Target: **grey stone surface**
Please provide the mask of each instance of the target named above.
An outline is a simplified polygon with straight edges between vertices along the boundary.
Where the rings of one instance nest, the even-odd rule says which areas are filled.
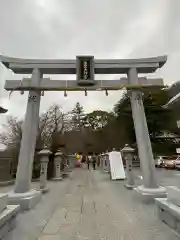
[[[42,201],[37,204],[34,208],[29,211],[28,211],[18,214],[16,222],[16,227],[13,231],[9,232],[5,240],[27,240],[25,239],[32,240],[37,240],[39,235],[49,219],[59,206],[60,205],[64,195],[69,192],[70,187],[71,183],[71,179],[60,182],[50,182],[48,183],[49,187],[51,190],[49,193],[42,196]],[[39,189],[39,183],[33,183],[32,186],[34,188]],[[6,187],[7,188],[0,189],[0,191],[5,191],[5,189],[9,191],[11,189]]]
[[[16,228],[10,232],[5,240],[10,240],[14,239],[23,240],[27,239],[32,240],[38,239],[42,240],[61,239],[65,240],[78,239],[89,239],[98,240],[102,239],[135,240],[143,239],[148,240],[176,240],[180,238],[166,225],[157,218],[155,206],[151,204],[145,205],[138,201],[133,191],[127,191],[124,187],[124,183],[120,181],[110,181],[107,174],[98,171],[88,171],[84,169],[76,169],[70,174],[70,178],[60,182],[48,182],[51,190],[48,194],[43,195],[42,201],[31,211],[18,215]],[[141,182],[141,180],[135,180]]]
[[[109,197],[109,201],[112,202],[111,207],[116,213],[120,217],[116,221],[121,224],[117,224],[120,229],[125,229],[124,239],[165,239],[178,239],[178,237],[167,227],[157,219],[156,212],[153,204],[142,204],[142,202],[138,200],[135,193],[134,195],[134,191],[128,191],[123,187],[123,183],[119,182],[109,182],[107,176],[103,175],[101,179],[96,173],[96,176],[99,181],[99,186],[102,191],[108,194],[106,201]]]

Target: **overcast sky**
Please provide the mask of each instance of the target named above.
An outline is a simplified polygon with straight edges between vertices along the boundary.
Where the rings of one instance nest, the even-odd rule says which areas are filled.
[[[170,84],[180,79],[180,16],[179,12],[180,8],[180,0],[0,0],[0,54],[14,57],[31,58],[74,58],[78,55],[92,54],[97,58],[127,58],[150,57],[160,55],[168,54],[168,61],[164,67],[153,76],[163,77],[166,84]],[[119,91],[115,92],[111,92],[107,98],[104,93],[100,92],[90,93],[86,98],[82,92],[69,93],[67,99],[64,98],[62,92],[47,92],[41,101],[41,112],[45,110],[54,103],[58,103],[65,111],[71,109],[77,101],[81,102],[87,112],[96,109],[102,109],[111,110],[114,104],[120,99],[122,92]],[[19,117],[24,117],[27,100],[27,94],[22,96],[17,92],[13,92],[9,100],[8,93],[3,88],[6,79],[17,79],[21,76],[15,76],[0,65],[0,98],[1,104],[9,109],[8,114],[12,114]],[[5,122],[6,114],[1,116],[0,123]],[[58,79],[66,77],[64,76],[58,76]],[[67,76],[69,80],[73,76]],[[112,78],[119,76],[108,76]]]

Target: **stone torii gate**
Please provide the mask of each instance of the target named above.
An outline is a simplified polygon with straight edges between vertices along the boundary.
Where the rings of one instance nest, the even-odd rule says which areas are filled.
[[[136,136],[143,178],[143,185],[136,188],[137,192],[144,196],[157,197],[165,196],[165,189],[159,186],[156,179],[155,172],[154,162],[144,109],[143,105],[141,89],[148,86],[163,86],[163,79],[156,79],[138,78],[138,74],[146,74],[155,72],[157,68],[161,68],[167,60],[166,56],[152,58],[136,59],[130,59],[122,60],[120,59],[98,60],[91,56],[78,56],[73,60],[51,60],[29,59],[23,59],[0,56],[0,61],[9,69],[18,74],[32,74],[32,78],[24,78],[21,80],[7,80],[5,84],[5,89],[9,91],[29,91],[28,100],[23,130],[17,173],[14,191],[9,194],[9,199],[10,203],[27,205],[29,208],[36,204],[40,199],[40,193],[31,189],[32,166],[33,162],[39,117],[40,100],[45,91],[64,91],[64,95],[67,95],[66,91],[84,91],[87,96],[87,91],[104,90],[107,95],[107,90],[116,90],[124,88],[130,89],[130,98]],[[52,80],[49,78],[43,78],[43,74],[76,74],[78,81],[70,80]],[[118,80],[95,80],[94,74],[127,74],[127,78],[122,78]]]

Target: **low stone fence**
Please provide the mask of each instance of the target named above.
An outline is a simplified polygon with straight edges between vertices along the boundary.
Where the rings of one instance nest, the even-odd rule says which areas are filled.
[[[156,197],[155,202],[157,209],[158,217],[165,223],[179,234],[180,234],[180,188],[179,188],[175,186],[168,186],[170,187],[166,187],[167,193],[167,198],[157,198]]]

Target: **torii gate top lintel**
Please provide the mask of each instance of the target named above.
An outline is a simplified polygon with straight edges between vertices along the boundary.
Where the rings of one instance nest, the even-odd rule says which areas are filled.
[[[15,73],[22,74],[31,74],[34,68],[39,68],[43,74],[76,74],[76,59],[32,59],[14,58],[2,55],[0,55],[0,62],[2,62],[4,66],[10,69]],[[157,68],[161,68],[167,61],[167,55],[150,58],[130,59],[94,59],[94,74],[120,74],[127,73],[128,69],[133,67],[137,69],[138,73],[149,73],[156,72]],[[86,57],[88,56],[83,56]]]
[[[167,59],[167,56],[162,56],[153,58],[131,59],[98,59],[100,60],[94,59],[94,56],[78,56],[73,60],[58,60],[48,59],[44,60],[40,59],[29,59],[11,58],[3,56],[0,56],[0,60],[4,65],[15,73],[26,74],[32,74],[32,78],[24,78],[22,80],[7,80],[5,84],[5,89],[12,91],[26,91],[34,89],[44,91],[81,91],[88,90],[92,91],[100,89],[103,90],[117,90],[124,87],[129,88],[138,88],[152,86],[163,86],[163,79],[155,79],[154,81],[150,79],[142,78],[137,79],[139,73],[151,73],[164,65]],[[50,80],[50,78],[43,78],[42,74],[76,74],[76,81],[72,80]],[[118,80],[95,80],[94,74],[127,74],[129,78],[122,78]]]

